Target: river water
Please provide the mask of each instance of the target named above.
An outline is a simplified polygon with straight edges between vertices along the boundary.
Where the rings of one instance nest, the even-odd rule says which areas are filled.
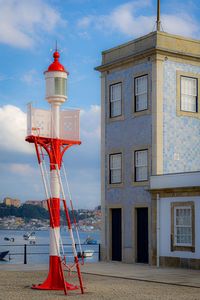
[[[0,264],[20,264],[24,263],[24,246],[26,243],[27,251],[27,264],[47,264],[49,260],[49,231],[47,230],[34,231],[36,238],[36,244],[30,244],[30,241],[24,241],[23,235],[28,231],[18,230],[0,230],[0,252],[9,250],[10,256],[7,256],[4,261],[0,261]],[[79,233],[81,244],[84,244],[86,238],[90,237],[97,240],[97,245],[82,245],[82,250],[94,250],[93,257],[84,259],[88,262],[94,262],[98,261],[98,255],[100,239],[100,231],[95,231],[85,232],[79,231]],[[66,256],[67,261],[73,261],[71,242],[68,232],[66,228],[62,228],[61,233],[63,248],[61,246],[61,253],[63,253],[62,249],[64,248],[64,252]],[[77,251],[80,251],[78,244],[78,239],[74,231],[74,236],[77,247]],[[5,237],[14,238],[14,242],[4,240]]]

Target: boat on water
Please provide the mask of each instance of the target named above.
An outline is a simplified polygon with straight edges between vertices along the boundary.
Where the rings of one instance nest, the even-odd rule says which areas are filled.
[[[23,235],[24,240],[33,241],[37,240],[36,239],[35,232],[28,232]]]
[[[8,255],[9,251],[2,251],[4,252],[0,252],[0,260],[4,260],[4,258]]]
[[[5,237],[4,237],[4,240],[7,241],[14,242],[16,240],[12,237],[13,238]]]
[[[82,252],[78,252],[78,254],[77,254],[79,258],[85,257],[83,258],[89,258],[93,256],[94,252],[94,250],[85,250],[81,253]]]
[[[91,237],[89,237],[85,240],[84,244],[92,245],[96,245],[97,244],[97,240],[96,240]]]
[[[92,257],[94,253],[94,250],[86,250],[84,251],[83,252],[83,256],[86,258]]]
[[[80,226],[79,225],[80,230],[86,232],[88,231],[89,232],[94,230],[94,226],[84,225]]]
[[[31,245],[35,245],[36,243],[36,241],[34,240],[29,240],[29,242]]]

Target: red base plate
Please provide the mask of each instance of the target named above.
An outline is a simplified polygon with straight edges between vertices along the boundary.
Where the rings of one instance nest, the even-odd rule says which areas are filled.
[[[35,285],[32,286],[32,289],[45,290],[64,290],[64,286],[63,279],[60,269],[60,258],[56,256],[50,256],[49,267],[49,271],[47,279],[41,284]],[[66,289],[69,290],[74,290],[79,289],[79,286],[74,285],[67,282],[65,282]]]
[[[34,285],[31,287],[32,289],[45,290],[64,290],[64,287],[63,286],[59,286],[49,285],[45,282],[42,284]],[[65,282],[65,283],[67,290],[75,290],[79,289],[79,287],[75,285],[71,284],[67,282]]]

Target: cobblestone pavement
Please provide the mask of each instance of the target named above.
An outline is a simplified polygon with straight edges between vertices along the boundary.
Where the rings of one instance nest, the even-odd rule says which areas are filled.
[[[68,296],[64,295],[63,291],[40,291],[31,289],[31,285],[43,282],[47,275],[47,271],[8,271],[0,270],[0,300],[58,300],[68,298],[68,299],[97,300],[102,299],[106,300],[113,299],[113,300],[117,299],[150,300],[150,299],[155,300],[159,299],[168,300],[180,300],[178,299],[187,300],[200,300],[200,287],[190,287],[152,282],[139,281],[134,279],[126,279],[109,277],[104,275],[99,276],[99,275],[84,274],[83,276],[85,289],[85,294],[81,295],[79,290],[69,292]],[[75,284],[75,278],[70,277],[68,281]]]

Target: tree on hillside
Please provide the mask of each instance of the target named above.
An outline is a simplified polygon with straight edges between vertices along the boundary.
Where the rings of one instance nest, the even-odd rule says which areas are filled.
[[[33,218],[38,219],[49,219],[49,214],[47,210],[39,206],[34,205],[26,204],[23,205],[18,208],[14,206],[8,206],[4,204],[0,204],[0,216],[1,218],[11,216],[20,217],[26,220],[29,220]]]

